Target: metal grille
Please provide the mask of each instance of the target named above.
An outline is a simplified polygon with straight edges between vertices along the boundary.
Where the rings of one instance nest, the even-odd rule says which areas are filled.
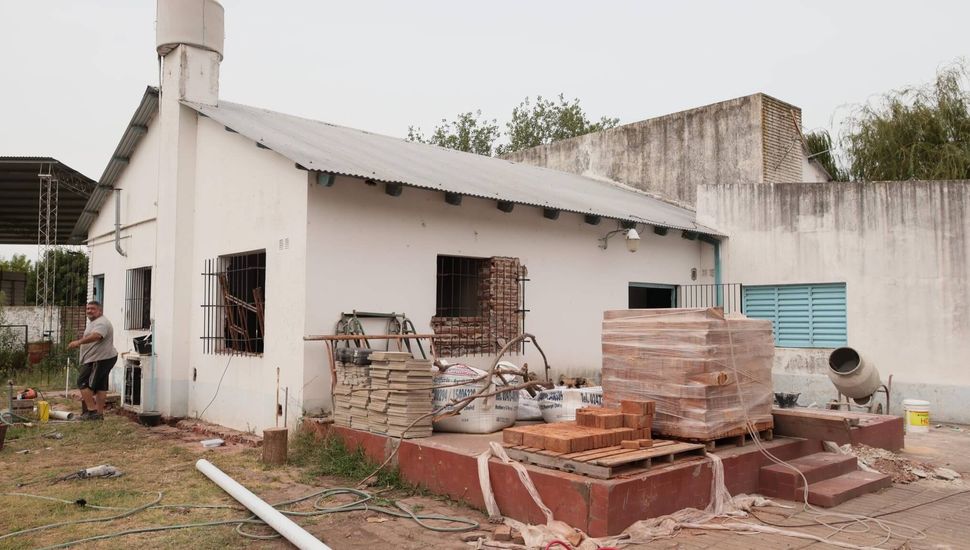
[[[265,272],[266,256],[265,251],[224,256],[206,261],[204,273],[203,332],[202,340],[205,353],[227,353],[262,354],[264,349],[265,325]]]
[[[742,294],[743,294],[743,285],[735,283],[727,284],[713,284],[683,285],[677,288],[677,307],[684,308],[697,308],[720,307],[727,313],[744,313]]]
[[[150,328],[151,322],[151,277],[152,269],[148,267],[127,270],[125,301],[125,328],[131,330],[146,330]]]
[[[436,282],[436,315],[432,319],[431,326],[435,333],[451,337],[438,340],[437,349],[439,355],[451,357],[492,354],[497,352],[507,341],[523,333],[525,322],[525,295],[526,271],[516,258],[495,257],[491,258],[474,258],[439,255],[437,259]],[[520,345],[513,348],[512,353],[523,353],[524,347]]]

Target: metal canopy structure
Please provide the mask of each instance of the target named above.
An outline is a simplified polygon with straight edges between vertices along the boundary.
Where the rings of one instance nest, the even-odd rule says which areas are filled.
[[[39,245],[39,239],[47,240],[40,233],[49,232],[50,245],[79,244],[80,240],[72,240],[71,234],[87,203],[98,183],[52,157],[20,157],[0,156],[0,244],[22,244]]]

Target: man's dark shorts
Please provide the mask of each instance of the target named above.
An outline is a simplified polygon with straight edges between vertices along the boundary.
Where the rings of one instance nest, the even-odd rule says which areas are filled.
[[[95,392],[108,390],[109,373],[117,361],[117,356],[99,361],[97,361],[83,364],[77,380],[77,387],[80,389],[88,388]]]

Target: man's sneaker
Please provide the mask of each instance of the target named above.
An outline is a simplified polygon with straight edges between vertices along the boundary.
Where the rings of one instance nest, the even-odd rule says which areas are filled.
[[[103,420],[103,415],[99,413],[92,411],[87,411],[81,415],[80,420],[84,421]]]

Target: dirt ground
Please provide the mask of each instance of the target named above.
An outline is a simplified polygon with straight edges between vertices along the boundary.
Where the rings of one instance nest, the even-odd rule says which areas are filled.
[[[103,421],[49,423],[8,430],[5,447],[0,453],[0,549],[48,547],[79,539],[142,528],[244,518],[250,515],[240,509],[154,508],[111,521],[74,524],[16,536],[6,536],[16,531],[55,523],[109,517],[152,502],[161,494],[161,504],[202,504],[238,507],[237,502],[194,468],[195,461],[204,457],[266,501],[275,503],[307,495],[326,488],[354,486],[354,480],[311,476],[303,466],[268,467],[260,462],[260,450],[236,444],[205,450],[199,442],[209,436],[168,427],[147,428],[119,415],[108,413]],[[470,548],[457,533],[442,533],[421,527],[409,518],[396,518],[372,511],[355,511],[293,518],[332,548]],[[234,524],[134,534],[86,543],[81,548],[145,547],[150,548],[218,548],[235,547],[292,548],[282,540],[251,540],[234,532]],[[486,518],[478,511],[441,499],[389,488],[371,487],[367,491],[378,494],[378,504],[392,507],[395,501],[422,514],[437,514],[464,518],[488,527]],[[100,464],[109,464],[125,472],[122,477],[59,480],[68,474]],[[117,510],[102,510],[10,494],[22,493],[121,508]],[[319,504],[328,507],[355,500],[342,494]],[[288,507],[295,510],[312,511],[313,499]],[[261,534],[272,533],[263,526],[249,526],[246,530]],[[443,522],[427,522],[439,526],[449,526]]]

